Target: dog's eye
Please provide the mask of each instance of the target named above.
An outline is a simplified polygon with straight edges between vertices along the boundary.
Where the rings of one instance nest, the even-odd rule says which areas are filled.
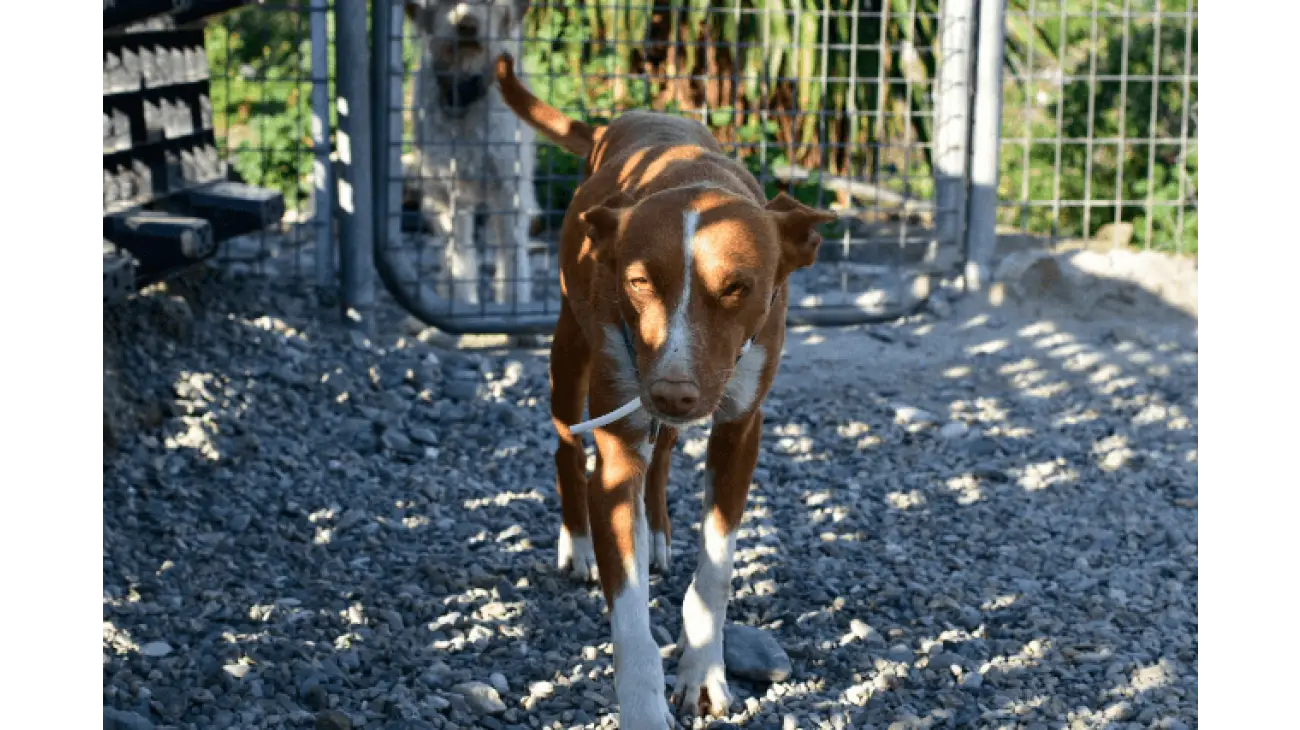
[[[733,299],[737,299],[742,297],[750,291],[748,284],[741,282],[734,282],[726,287],[721,294],[722,298]]]
[[[628,279],[628,286],[634,291],[641,292],[649,289],[649,282],[646,277],[636,276]]]

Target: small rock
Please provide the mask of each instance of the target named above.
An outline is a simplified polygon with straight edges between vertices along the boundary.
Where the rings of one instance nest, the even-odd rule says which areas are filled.
[[[931,295],[926,302],[926,309],[937,318],[943,319],[949,317],[952,313],[952,306],[942,294],[935,293]]]
[[[966,423],[958,421],[952,421],[940,428],[938,434],[940,438],[947,440],[953,440],[961,438],[967,435],[969,431],[969,427]]]
[[[540,699],[544,699],[553,695],[555,690],[554,684],[548,681],[536,681],[529,684],[529,690],[530,696]]]
[[[850,632],[852,636],[860,640],[868,640],[873,636],[878,638],[879,634],[868,624],[860,619],[853,619],[850,623]]]
[[[454,400],[461,401],[467,401],[477,399],[478,391],[478,384],[464,380],[452,380],[444,385],[443,391],[446,396]]]
[[[438,442],[438,437],[431,429],[423,427],[415,427],[410,430],[410,437],[414,442],[427,445],[436,445]]]
[[[340,711],[332,709],[319,711],[315,716],[315,730],[352,730],[353,723],[349,716]]]
[[[497,690],[498,693],[506,693],[510,687],[504,675],[498,672],[494,672],[489,677],[489,682],[493,688]]]
[[[473,681],[457,684],[451,690],[463,697],[467,703],[475,712],[492,715],[501,714],[506,710],[506,706],[501,699],[497,690],[493,687],[485,683]]]
[[[153,730],[154,724],[144,717],[134,712],[128,712],[105,706],[103,710],[103,730]]]
[[[299,697],[307,707],[313,710],[322,710],[327,708],[329,697],[323,685],[323,677],[317,674],[313,674],[304,679],[299,685]]]
[[[1008,477],[1005,470],[989,462],[982,462],[971,467],[970,472],[975,477],[996,482],[1003,482],[1007,481]]]
[[[1129,222],[1108,222],[1099,227],[1092,240],[1105,247],[1126,248],[1131,244],[1134,234],[1134,225]]]
[[[736,677],[752,681],[769,682],[782,682],[790,676],[792,667],[789,657],[774,638],[768,632],[752,627],[729,623],[724,630],[724,659],[728,673]]]
[[[959,683],[960,688],[969,691],[979,690],[982,686],[983,679],[981,674],[977,672],[970,672],[963,675]]]
[[[507,580],[503,580],[498,583],[496,588],[498,595],[502,601],[509,602],[520,600],[520,595],[517,589]]]
[[[399,431],[395,429],[387,429],[382,435],[381,440],[386,447],[397,453],[416,453],[420,451],[414,445],[410,439]]]
[[[164,657],[172,653],[173,649],[171,645],[164,641],[153,641],[141,646],[139,650],[140,654],[146,656],[154,658],[159,658]]]
[[[187,338],[192,330],[192,324],[194,317],[192,309],[184,297],[173,295],[164,298],[160,303],[160,310],[164,326],[176,337],[183,340]]]
[[[923,409],[903,404],[894,404],[892,407],[894,411],[895,422],[901,425],[910,425],[923,426],[932,425],[938,422],[938,417],[932,413]]]
[[[886,655],[891,661],[900,662],[909,662],[913,660],[914,656],[913,651],[906,646],[901,644],[895,644],[889,648]]]
[[[235,679],[243,679],[251,670],[251,666],[247,664],[227,664],[223,666],[224,672]]]

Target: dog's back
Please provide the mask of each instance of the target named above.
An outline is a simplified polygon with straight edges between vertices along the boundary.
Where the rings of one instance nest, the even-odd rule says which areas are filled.
[[[497,59],[496,74],[503,101],[527,124],[563,148],[584,158],[589,182],[581,188],[605,191],[617,190],[637,198],[663,190],[706,182],[761,205],[764,199],[762,188],[744,166],[725,154],[707,127],[700,121],[661,113],[635,110],[625,112],[606,126],[594,127],[566,115],[537,97],[519,81],[514,72],[514,63],[510,54],[503,54]],[[583,203],[597,204],[600,200],[584,201],[580,189],[572,207],[580,209]]]

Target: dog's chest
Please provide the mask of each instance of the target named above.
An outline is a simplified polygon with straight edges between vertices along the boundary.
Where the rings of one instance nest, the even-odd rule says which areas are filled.
[[[454,189],[458,194],[479,199],[488,199],[503,186],[515,186],[527,176],[527,166],[522,158],[533,154],[531,129],[525,127],[512,117],[494,93],[490,93],[460,116],[449,116],[435,103],[423,103],[417,98],[415,134],[425,188]]]

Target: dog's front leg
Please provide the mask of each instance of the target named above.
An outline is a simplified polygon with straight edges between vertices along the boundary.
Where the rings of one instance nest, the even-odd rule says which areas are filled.
[[[502,303],[525,304],[531,301],[532,280],[528,257],[528,235],[529,223],[520,196],[516,195],[517,184],[507,184],[503,192],[494,196],[491,210],[489,214],[490,246],[495,257],[494,292],[497,301]]]
[[[480,271],[479,260],[475,242],[475,217],[473,209],[468,206],[456,208],[452,215],[452,231],[447,243],[451,297],[465,303],[475,305],[479,304],[479,289]]]
[[[651,632],[649,612],[649,582],[650,534],[643,502],[644,482],[650,456],[650,448],[644,431],[638,432],[624,424],[614,424],[617,431],[598,429],[594,433],[598,453],[596,473],[588,492],[590,522],[600,579],[610,612],[614,650],[615,688],[620,710],[620,727],[624,730],[666,730],[673,722],[664,696],[665,682],[658,646]]]
[[[756,408],[734,421],[714,424],[708,445],[704,478],[704,512],[702,523],[701,548],[695,575],[683,601],[683,652],[678,665],[674,699],[685,713],[723,716],[728,713],[732,698],[726,679],[723,644],[726,609],[730,598],[737,530],[744,512],[749,486],[758,457],[763,421],[761,410]]]

